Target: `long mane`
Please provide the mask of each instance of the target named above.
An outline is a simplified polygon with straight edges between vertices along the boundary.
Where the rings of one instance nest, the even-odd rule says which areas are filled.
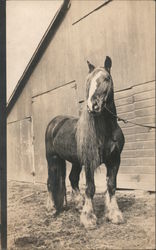
[[[100,164],[99,147],[98,137],[97,136],[95,124],[95,120],[91,114],[87,111],[87,108],[85,104],[81,115],[77,125],[77,150],[78,156],[80,160],[82,165],[88,166],[89,165],[91,170],[95,170]]]
[[[96,68],[96,70],[92,72],[94,73],[88,75],[86,79],[86,101],[80,117],[77,124],[77,134],[76,132],[77,140],[77,152],[79,160],[80,161],[82,165],[91,167],[89,168],[94,171],[100,164],[101,162],[101,150],[103,150],[106,145],[106,139],[108,142],[108,137],[112,137],[112,132],[116,126],[117,122],[116,118],[112,117],[107,111],[108,110],[103,110],[100,115],[96,116],[92,113],[87,110],[87,103],[88,94],[90,86],[90,82],[93,76],[101,70],[101,68]],[[107,108],[113,112],[115,115],[116,113],[116,109],[114,101],[114,97],[113,82],[111,78],[112,83],[109,88],[109,95],[107,99]]]

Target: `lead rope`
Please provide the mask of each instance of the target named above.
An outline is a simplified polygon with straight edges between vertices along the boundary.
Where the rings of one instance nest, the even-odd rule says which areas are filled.
[[[113,117],[117,118],[118,121],[121,121],[125,123],[126,125],[126,123],[130,123],[138,126],[144,127],[149,129],[149,131],[152,129],[156,129],[156,127],[154,126],[145,125],[138,123],[133,122],[126,119],[120,118],[120,117],[116,115],[105,106],[105,108]]]

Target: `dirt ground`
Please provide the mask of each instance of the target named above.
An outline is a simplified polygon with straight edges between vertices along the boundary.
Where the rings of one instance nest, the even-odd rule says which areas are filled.
[[[67,192],[68,208],[57,217],[46,211],[46,206],[47,196],[46,185],[32,184],[16,182],[12,181],[8,183],[8,249],[29,249],[47,249],[51,250],[55,249],[84,250],[88,249],[93,250],[99,249],[103,250],[108,249],[124,249],[128,250],[137,249],[155,249],[155,195],[147,192],[125,191],[117,191],[117,197],[119,206],[122,211],[126,221],[124,224],[118,225],[112,224],[105,220],[104,214],[103,193],[98,193],[95,195],[94,202],[95,213],[98,219],[97,228],[91,230],[87,230],[80,224],[79,213],[75,208],[71,198],[70,190]]]

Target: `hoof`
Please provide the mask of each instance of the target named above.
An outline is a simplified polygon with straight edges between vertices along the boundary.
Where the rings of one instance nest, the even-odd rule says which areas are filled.
[[[94,213],[93,212],[87,213],[86,211],[82,211],[81,215],[80,216],[80,220],[81,224],[83,224],[86,229],[94,229],[96,227],[97,223],[97,219]]]
[[[72,197],[74,201],[76,209],[80,211],[82,210],[84,203],[84,199],[80,192],[78,191],[73,191],[72,193]]]
[[[120,210],[111,210],[113,211],[108,211],[110,212],[106,213],[105,217],[106,215],[106,218],[114,224],[123,224],[125,221],[122,214]]]

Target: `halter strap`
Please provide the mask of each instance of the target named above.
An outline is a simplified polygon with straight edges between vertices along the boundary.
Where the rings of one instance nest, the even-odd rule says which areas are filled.
[[[122,121],[123,122],[126,124],[126,123],[130,123],[135,125],[147,128],[150,130],[152,129],[156,129],[156,126],[145,125],[143,124],[133,122],[126,119],[124,119],[118,116],[111,111],[105,106],[104,107],[113,117],[117,118],[118,121]]]

